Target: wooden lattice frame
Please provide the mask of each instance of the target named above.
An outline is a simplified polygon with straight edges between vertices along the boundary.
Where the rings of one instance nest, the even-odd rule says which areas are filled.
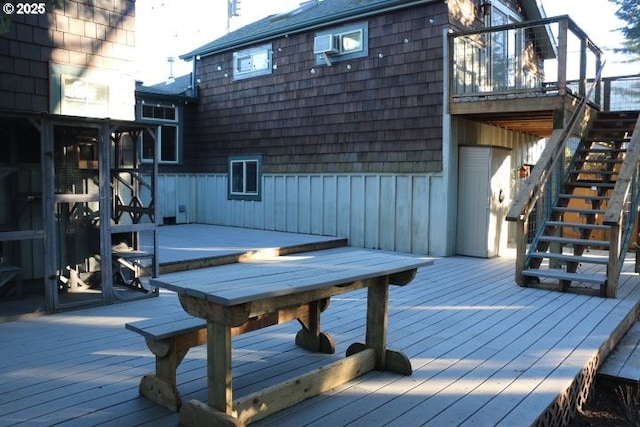
[[[576,377],[568,389],[561,393],[553,404],[549,406],[533,425],[537,427],[552,427],[567,426],[576,413],[583,408],[594,389],[594,382],[599,364],[599,357],[597,354],[589,361],[587,365]]]

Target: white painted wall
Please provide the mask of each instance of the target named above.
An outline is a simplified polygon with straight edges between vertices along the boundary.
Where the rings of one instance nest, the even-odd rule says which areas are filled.
[[[165,174],[160,176],[158,203],[161,217],[176,217],[177,224],[191,222],[331,236],[347,237],[353,246],[423,254],[444,255],[446,232],[438,222],[443,215],[440,211],[441,201],[446,199],[441,177],[427,174],[411,175],[340,174],[279,175],[264,174],[262,184],[263,194],[262,201],[240,201],[227,199],[227,177],[223,174]],[[186,208],[180,213],[180,204]]]

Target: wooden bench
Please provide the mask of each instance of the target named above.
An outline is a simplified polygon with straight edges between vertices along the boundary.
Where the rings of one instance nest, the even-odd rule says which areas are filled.
[[[182,404],[182,399],[177,387],[177,368],[192,347],[206,344],[207,340],[206,320],[192,316],[185,312],[181,312],[176,314],[127,323],[125,328],[142,335],[149,349],[155,356],[155,373],[146,374],[140,381],[139,390],[140,394],[161,405],[175,412],[179,411]],[[265,315],[257,316],[246,326],[232,328],[232,335],[237,335],[290,320],[297,319],[303,327],[296,337],[296,344],[313,351],[331,354],[335,352],[335,344],[330,336],[316,329],[320,327],[309,320],[309,312],[314,310],[323,311],[327,308],[329,300],[325,298],[319,306],[313,305],[305,305],[294,310],[286,316]]]
[[[207,343],[206,321],[192,316],[185,312],[173,315],[128,323],[124,326],[128,329],[142,335],[149,349],[155,356],[155,373],[144,375],[140,382],[139,392],[153,401],[177,412],[181,405],[181,396],[177,388],[177,368],[188,352],[190,348]]]

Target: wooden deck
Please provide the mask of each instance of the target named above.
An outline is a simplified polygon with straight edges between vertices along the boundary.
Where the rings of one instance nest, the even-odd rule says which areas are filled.
[[[514,258],[508,257],[489,259],[453,257],[435,259],[433,265],[419,270],[413,283],[390,291],[389,346],[401,350],[410,357],[415,372],[410,377],[376,371],[251,425],[260,426],[360,426],[431,425],[520,426],[537,424],[557,425],[555,402],[565,391],[584,388],[606,355],[633,322],[640,297],[640,278],[631,272],[633,265],[630,257],[620,281],[619,299],[609,299],[518,287],[514,281]],[[124,328],[126,322],[182,311],[175,294],[163,290],[159,297],[0,324],[1,359],[0,370],[0,426],[177,426],[177,415],[137,395],[140,377],[154,370],[154,360],[140,336]],[[365,335],[366,292],[360,291],[334,298],[323,316],[323,328],[336,339],[336,355],[314,354],[293,345],[299,325],[294,322],[234,338],[234,387],[239,397],[343,357],[347,346]],[[205,347],[198,347],[188,353],[178,372],[178,386],[186,400],[193,398],[206,401]]]
[[[598,374],[605,377],[614,378],[619,381],[628,382],[634,384],[640,383],[640,323],[636,322],[631,327],[616,347],[611,353],[598,371]]]

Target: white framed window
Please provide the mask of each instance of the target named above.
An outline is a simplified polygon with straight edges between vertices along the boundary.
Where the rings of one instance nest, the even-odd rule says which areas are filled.
[[[237,156],[229,157],[229,172],[228,174],[229,188],[228,198],[242,200],[261,200],[260,187],[261,189],[261,171],[262,159],[261,155],[252,155],[248,156]]]
[[[139,110],[139,120],[142,122],[158,124],[157,136],[160,148],[158,160],[160,164],[177,164],[180,160],[180,119],[179,110],[176,105],[163,104],[141,103]],[[154,158],[155,146],[155,141],[147,132],[143,132],[141,137],[140,144],[141,162],[152,162]]]
[[[239,51],[233,53],[233,66],[234,80],[243,79],[272,73],[272,48],[270,44]]]
[[[356,30],[336,35],[340,38],[340,53],[345,54],[363,51],[363,30],[360,28]]]
[[[328,54],[331,62],[338,62],[368,56],[368,22],[361,22],[338,28],[331,28],[325,31],[319,32],[315,34],[315,38],[331,35],[334,39],[335,50]],[[323,65],[327,63],[326,59],[323,54],[319,53],[316,56],[316,65]]]

